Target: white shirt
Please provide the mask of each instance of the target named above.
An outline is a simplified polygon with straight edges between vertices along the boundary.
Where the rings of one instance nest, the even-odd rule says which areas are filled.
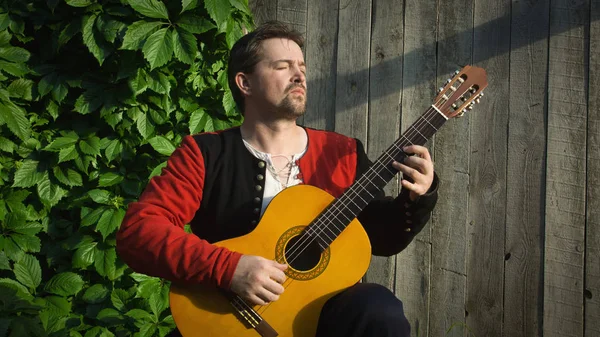
[[[283,190],[285,186],[290,187],[302,183],[299,173],[299,168],[296,161],[303,156],[307,149],[306,148],[301,152],[292,156],[291,163],[291,171],[286,184],[282,184],[274,172],[274,168],[271,154],[259,151],[250,145],[247,141],[243,140],[246,147],[256,158],[263,160],[267,163],[264,192],[262,201],[261,216],[262,216],[266,208],[270,202],[277,194]]]

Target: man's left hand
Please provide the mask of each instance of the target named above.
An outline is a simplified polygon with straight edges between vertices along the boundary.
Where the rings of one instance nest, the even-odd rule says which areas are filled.
[[[406,176],[410,177],[413,181],[412,183],[405,179],[402,179],[401,183],[404,188],[410,190],[410,197],[413,202],[415,200],[420,196],[426,193],[431,186],[434,176],[434,168],[432,160],[428,150],[426,147],[418,145],[411,145],[403,148],[404,152],[408,154],[403,163],[401,163],[394,161],[392,165]]]

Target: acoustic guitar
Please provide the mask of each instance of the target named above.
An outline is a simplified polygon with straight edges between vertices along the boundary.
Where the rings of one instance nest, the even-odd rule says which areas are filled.
[[[287,264],[285,290],[278,300],[263,306],[251,305],[235,294],[207,285],[188,286],[170,285],[170,306],[175,323],[184,337],[200,336],[205,337],[272,337],[276,336],[295,337],[314,337],[321,309],[325,302],[333,296],[360,281],[368,269],[371,259],[371,245],[365,231],[356,217],[374,197],[399,172],[390,165],[393,160],[399,160],[406,155],[401,149],[408,144],[423,145],[450,118],[461,116],[479,102],[487,83],[486,73],[482,68],[466,66],[454,74],[439,91],[433,103],[372,165],[368,170],[337,199],[321,189],[307,185],[292,186],[279,193],[270,203],[256,228],[250,234],[214,243],[231,250],[275,260]]]

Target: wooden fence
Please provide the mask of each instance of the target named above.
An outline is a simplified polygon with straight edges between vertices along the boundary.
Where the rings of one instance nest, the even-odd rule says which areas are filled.
[[[471,63],[487,70],[489,85],[480,104],[462,118],[449,120],[429,144],[441,182],[439,202],[427,227],[407,249],[393,258],[374,258],[365,280],[386,285],[404,302],[414,336],[530,336],[600,336],[600,153],[600,20],[600,0],[249,0],[257,22],[273,19],[287,22],[305,34],[307,43],[304,49],[308,70],[308,110],[302,124],[333,130],[361,139],[374,159],[430,106],[437,90],[454,70]],[[390,194],[398,193],[398,181],[386,187]]]

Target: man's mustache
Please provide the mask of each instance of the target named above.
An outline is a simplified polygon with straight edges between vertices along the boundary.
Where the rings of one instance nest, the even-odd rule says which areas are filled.
[[[297,88],[300,88],[304,90],[305,92],[306,90],[306,88],[301,84],[293,84],[287,87],[289,88],[286,89],[286,93],[288,93],[293,90]]]

